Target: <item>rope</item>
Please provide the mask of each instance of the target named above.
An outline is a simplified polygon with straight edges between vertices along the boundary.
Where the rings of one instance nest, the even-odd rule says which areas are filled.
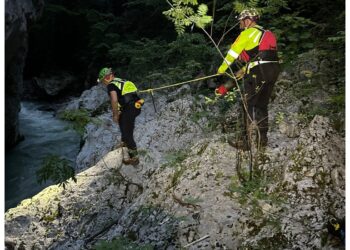
[[[215,74],[213,75],[207,76],[195,79],[190,80],[177,83],[163,86],[162,87],[146,89],[147,90],[141,90],[137,92],[142,93],[149,93],[153,94],[153,91],[164,89],[170,88],[172,87],[179,86],[184,84],[191,83],[198,81],[200,81],[206,79],[215,77],[220,75],[222,74]],[[227,72],[226,74],[228,74]]]

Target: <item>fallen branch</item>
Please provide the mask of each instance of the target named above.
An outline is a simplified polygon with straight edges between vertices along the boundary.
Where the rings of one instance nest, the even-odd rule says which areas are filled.
[[[188,244],[184,246],[185,248],[193,245],[210,237],[210,235],[207,235],[199,239]]]
[[[182,199],[177,196],[176,195],[174,190],[173,189],[172,195],[173,199],[178,203],[183,206],[190,207],[195,208],[193,209],[201,208],[201,206],[196,204],[191,203],[183,201]]]

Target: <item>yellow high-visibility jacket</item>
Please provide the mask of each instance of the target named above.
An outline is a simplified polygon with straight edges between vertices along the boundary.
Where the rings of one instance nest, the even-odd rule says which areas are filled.
[[[110,91],[115,91],[117,94],[118,101],[121,106],[123,106],[129,103],[133,103],[140,99],[137,94],[137,88],[133,82],[125,80],[123,80],[119,78],[115,78],[108,84],[107,89],[108,93],[112,92]]]
[[[115,78],[110,82],[113,84],[121,91],[121,95],[123,96],[127,94],[132,93],[137,91],[137,88],[133,82],[125,80],[123,80],[119,78]]]
[[[259,45],[260,40],[263,33],[263,28],[257,25],[254,26],[243,30],[232,45],[225,58],[225,59],[221,65],[218,70],[218,73],[224,73],[227,69],[239,56],[242,52],[243,51],[247,51],[251,50],[255,48]]]

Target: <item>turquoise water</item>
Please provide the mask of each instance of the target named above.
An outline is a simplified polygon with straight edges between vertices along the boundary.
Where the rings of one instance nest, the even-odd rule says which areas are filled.
[[[5,211],[9,208],[14,207],[22,200],[31,197],[52,183],[46,183],[39,185],[36,178],[36,171],[41,167],[43,159],[48,155],[57,155],[65,158],[71,162],[73,167],[77,155],[79,151],[80,139],[79,135],[73,130],[69,128],[69,123],[56,118],[53,111],[48,111],[40,110],[46,105],[42,103],[24,102],[21,105],[21,111],[19,114],[19,120],[20,132],[25,138],[12,150],[5,155]]]

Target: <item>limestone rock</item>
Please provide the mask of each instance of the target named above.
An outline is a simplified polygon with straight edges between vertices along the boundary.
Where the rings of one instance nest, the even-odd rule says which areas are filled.
[[[189,244],[192,249],[343,249],[339,246],[324,240],[328,221],[333,217],[342,218],[345,214],[345,139],[332,128],[329,118],[316,115],[311,122],[305,122],[298,112],[302,102],[289,102],[298,98],[289,95],[287,88],[274,101],[270,111],[270,126],[268,146],[263,153],[251,155],[247,152],[238,151],[227,143],[228,134],[222,134],[219,126],[210,131],[203,130],[203,123],[195,123],[191,118],[194,113],[202,110],[194,98],[184,93],[187,87],[172,95],[155,98],[157,112],[155,114],[151,99],[147,97],[143,110],[136,123],[135,137],[140,153],[140,164],[136,167],[120,165],[124,148],[109,152],[119,141],[118,126],[111,121],[110,111],[96,117],[103,121],[99,124],[89,123],[84,139],[85,143],[77,159],[79,167],[78,184],[71,183],[66,191],[54,186],[6,213],[6,242],[16,247],[23,245],[40,249],[71,249],[92,248],[98,239],[110,241],[117,237],[126,237],[140,244],[151,244],[156,249],[179,249]],[[273,123],[279,111],[286,114],[284,122],[295,125],[295,130],[281,129]],[[231,110],[230,115],[239,117],[235,110]],[[248,181],[251,168],[253,180]],[[51,193],[51,198],[45,198],[45,193]],[[193,242],[208,235],[203,241]]]
[[[85,109],[91,111],[95,111],[101,107],[101,105],[105,104],[107,101],[109,105],[109,99],[106,88],[101,84],[99,84],[89,89],[84,91],[78,99],[74,99],[69,102],[63,107],[59,110],[68,110]]]
[[[76,79],[74,76],[68,73],[65,72],[60,74],[54,75],[47,77],[36,77],[35,76],[34,81],[38,87],[44,91],[47,95],[52,96],[56,96],[60,94],[68,89],[72,88]]]
[[[40,249],[81,249],[89,242],[89,238],[106,228],[110,227],[112,223],[116,223],[123,213],[123,206],[129,203],[142,192],[142,183],[136,183],[128,181],[133,177],[121,174],[121,169],[127,167],[121,165],[121,149],[109,153],[96,165],[81,173],[77,177],[77,183],[70,181],[68,185],[65,189],[56,185],[48,187],[37,195],[29,199],[22,201],[18,207],[9,210],[6,214],[6,223],[5,228],[7,244],[12,244],[17,248],[21,245],[25,245],[29,249],[33,248]]]

